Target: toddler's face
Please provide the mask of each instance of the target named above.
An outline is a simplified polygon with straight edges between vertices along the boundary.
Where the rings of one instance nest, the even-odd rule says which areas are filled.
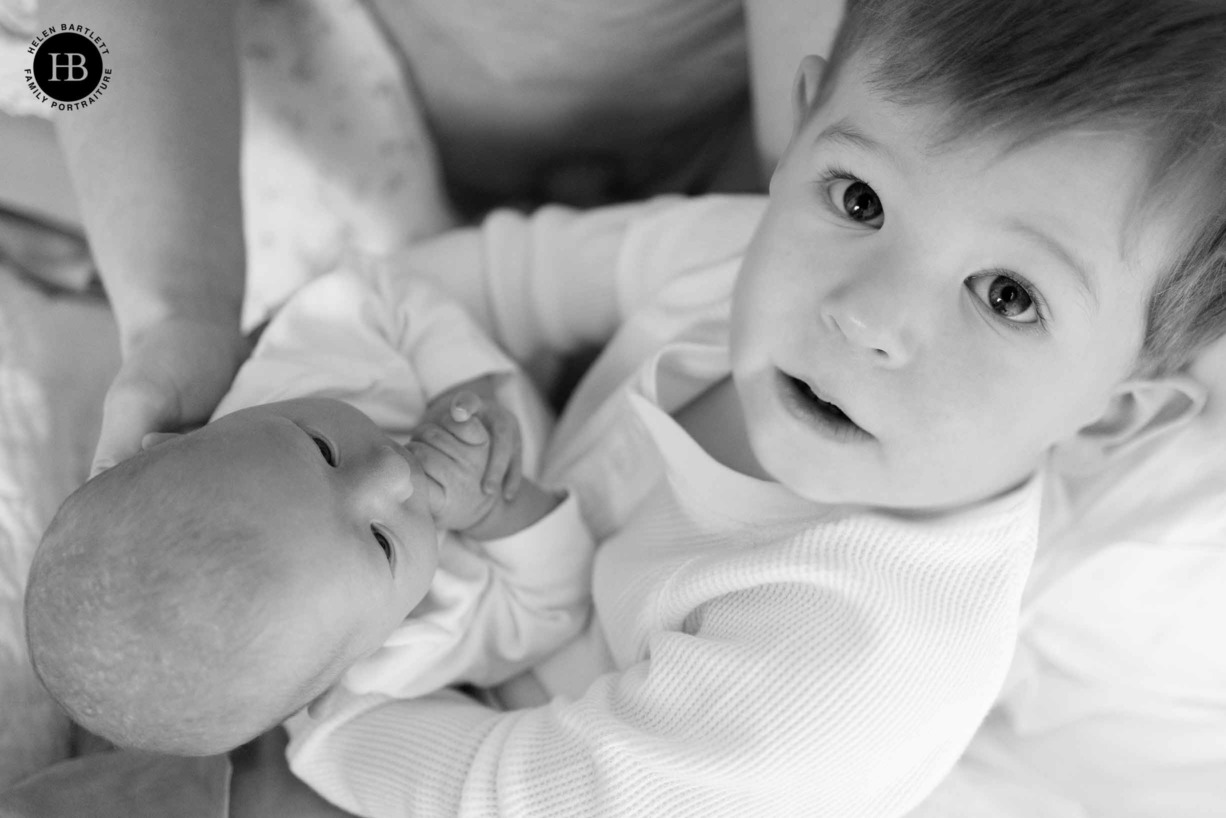
[[[1131,217],[1145,164],[1140,147],[1118,136],[1063,134],[1007,152],[1004,140],[974,139],[936,147],[939,110],[890,103],[864,83],[865,70],[852,59],[828,98],[798,132],[772,181],[770,205],[747,254],[733,299],[732,370],[756,457],[769,473],[801,494],[819,501],[934,509],[982,499],[1014,486],[1031,474],[1049,448],[1099,419],[1136,361],[1143,335],[1145,303],[1173,233]]]
[[[268,590],[267,625],[273,626],[283,677],[317,681],[318,693],[352,662],[377,648],[426,594],[438,563],[438,535],[428,504],[428,478],[413,456],[379,429],[363,413],[337,400],[303,399],[258,406],[225,416],[194,434],[214,438],[193,463],[199,468],[223,470],[223,479],[236,481],[251,522],[260,527],[272,584]]]

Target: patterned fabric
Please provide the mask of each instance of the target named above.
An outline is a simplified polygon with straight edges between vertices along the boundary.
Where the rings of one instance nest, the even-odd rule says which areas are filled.
[[[240,4],[238,25],[244,93],[242,178],[248,270],[244,325],[249,329],[259,324],[298,287],[355,253],[387,253],[455,223],[441,185],[434,148],[397,51],[388,44],[363,0],[253,0]],[[36,105],[22,78],[30,59],[26,51],[34,29],[33,0],[0,0],[0,111],[15,115],[50,116],[49,109]]]

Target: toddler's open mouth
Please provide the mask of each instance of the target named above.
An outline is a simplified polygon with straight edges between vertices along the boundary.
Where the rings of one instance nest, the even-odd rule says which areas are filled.
[[[780,371],[780,385],[785,404],[793,414],[827,434],[844,440],[868,438],[872,436],[860,427],[836,404],[820,397],[807,382]]]

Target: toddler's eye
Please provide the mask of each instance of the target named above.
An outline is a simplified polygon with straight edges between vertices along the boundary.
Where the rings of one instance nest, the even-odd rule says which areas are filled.
[[[371,530],[373,536],[376,542],[383,551],[390,566],[394,564],[394,553],[390,542],[384,534],[376,527],[372,525]]]
[[[317,435],[311,435],[312,439],[316,444],[319,449],[322,456],[329,466],[335,467],[337,464],[335,454],[331,445],[325,438]]]
[[[1024,285],[1009,276],[997,273],[990,273],[970,279],[968,284],[974,293],[992,310],[1011,322],[1027,324],[1037,323],[1040,319],[1039,310],[1034,298]]]
[[[843,215],[850,220],[875,228],[880,228],[884,221],[884,211],[881,201],[873,189],[865,182],[852,178],[839,178],[831,190],[832,199]]]

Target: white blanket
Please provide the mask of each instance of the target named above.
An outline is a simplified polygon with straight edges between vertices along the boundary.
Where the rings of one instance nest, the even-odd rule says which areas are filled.
[[[12,270],[0,265],[0,787],[67,755],[69,734],[67,719],[43,692],[27,663],[22,615],[22,593],[31,558],[47,522],[65,496],[84,478],[99,424],[101,400],[119,359],[110,311],[100,301],[48,296],[16,277]]]

